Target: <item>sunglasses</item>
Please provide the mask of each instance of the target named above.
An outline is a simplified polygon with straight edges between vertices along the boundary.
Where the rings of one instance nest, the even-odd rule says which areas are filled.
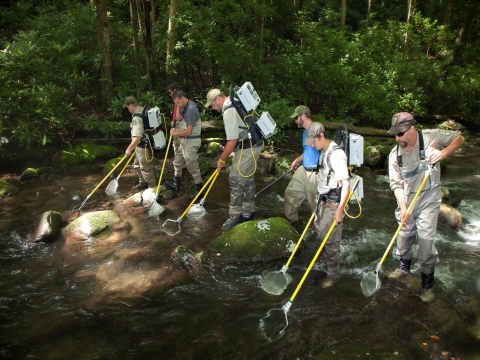
[[[396,135],[397,137],[401,137],[407,132],[410,130],[411,126],[408,128],[408,129],[402,132],[397,133]]]

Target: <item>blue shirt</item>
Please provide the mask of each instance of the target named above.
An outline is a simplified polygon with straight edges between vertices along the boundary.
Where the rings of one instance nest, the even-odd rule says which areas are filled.
[[[320,150],[316,150],[313,146],[307,146],[305,145],[306,135],[306,128],[303,133],[302,141],[303,149],[303,166],[306,168],[313,168],[317,167],[319,158],[321,152]]]

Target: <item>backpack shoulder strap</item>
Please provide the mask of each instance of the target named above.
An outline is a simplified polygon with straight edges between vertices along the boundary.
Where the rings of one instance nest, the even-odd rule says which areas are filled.
[[[419,156],[421,161],[424,161],[425,159],[424,141],[423,134],[421,130],[418,130],[417,133],[419,137]],[[399,144],[397,144],[396,149],[397,158],[397,162],[400,168],[404,166],[403,165],[402,156],[399,156],[398,154],[399,148]]]
[[[328,186],[332,173],[334,173],[334,171],[331,165],[331,160],[330,162],[331,155],[333,152],[339,149],[343,150],[343,147],[337,144],[333,146],[330,151],[327,152],[326,157],[327,164],[329,168],[329,171],[327,175],[326,185]]]

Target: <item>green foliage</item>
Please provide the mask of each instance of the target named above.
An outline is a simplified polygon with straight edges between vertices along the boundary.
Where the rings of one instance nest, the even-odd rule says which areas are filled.
[[[347,31],[340,33],[340,2],[332,0],[294,2],[287,0],[269,2],[226,0],[211,2],[185,0],[179,3],[176,18],[175,50],[172,56],[173,74],[165,74],[166,41],[165,30],[168,26],[169,2],[157,2],[157,20],[154,42],[154,60],[156,72],[154,89],[147,89],[144,48],[140,45],[142,86],[139,103],[158,107],[169,117],[173,104],[166,94],[164,79],[174,75],[182,82],[189,97],[198,103],[203,121],[219,118],[219,114],[203,107],[206,93],[213,85],[227,92],[231,82],[240,85],[250,80],[262,99],[259,111],[268,110],[279,126],[279,132],[267,142],[278,144],[288,141],[284,128],[291,121],[289,117],[296,105],[307,104],[317,120],[387,127],[393,113],[400,111],[410,111],[416,115],[437,114],[457,117],[466,125],[479,123],[480,103],[478,95],[480,87],[478,32],[480,27],[476,17],[454,53],[455,39],[465,19],[464,4],[453,2],[448,26],[444,20],[445,8],[443,2],[419,2],[410,26],[406,25],[406,5],[400,2],[376,2],[367,28],[365,28],[366,1],[350,2],[347,9]],[[110,27],[110,45],[113,65],[114,95],[108,102],[107,116],[100,96],[102,81],[100,74],[101,58],[98,51],[97,28],[94,9],[91,4],[72,1],[31,2],[21,0],[0,5],[0,35],[3,49],[0,53],[0,111],[3,123],[0,129],[0,156],[6,156],[7,142],[25,147],[46,145],[56,137],[69,138],[79,129],[91,130],[98,129],[109,139],[120,134],[120,121],[130,118],[123,105],[124,97],[136,94],[131,27],[128,4],[116,1],[108,3]]]

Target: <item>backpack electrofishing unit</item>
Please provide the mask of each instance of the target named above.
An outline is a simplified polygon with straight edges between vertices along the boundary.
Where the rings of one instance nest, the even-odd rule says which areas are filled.
[[[162,149],[166,146],[166,141],[164,133],[159,128],[160,124],[158,120],[160,115],[160,109],[157,107],[151,108],[146,104],[141,114],[138,113],[142,119],[144,128],[144,134],[139,145],[138,146],[142,148],[150,147],[153,152],[153,149],[157,150]]]
[[[349,202],[353,203],[357,201],[360,202],[364,196],[363,187],[363,179],[359,176],[352,173],[353,166],[359,167],[363,164],[364,156],[363,152],[364,146],[364,141],[362,135],[353,134],[349,134],[346,126],[342,125],[336,132],[333,139],[336,144],[331,151],[327,153],[326,158],[327,165],[330,170],[327,176],[327,185],[333,171],[330,160],[332,152],[338,149],[342,149],[345,153],[347,157],[347,163],[350,175],[350,186],[352,187],[358,177],[358,182],[354,195]],[[319,160],[322,164],[318,165],[321,167],[323,165],[323,155]],[[340,193],[337,193],[338,199],[340,198]]]
[[[275,122],[268,112],[263,111],[260,117],[256,111],[255,111],[260,102],[260,98],[250,82],[246,82],[240,87],[231,84],[229,93],[229,97],[233,107],[237,110],[237,112],[247,127],[243,128],[248,130],[248,139],[251,143],[250,146],[260,145],[264,139],[268,139],[276,133],[277,127]]]

